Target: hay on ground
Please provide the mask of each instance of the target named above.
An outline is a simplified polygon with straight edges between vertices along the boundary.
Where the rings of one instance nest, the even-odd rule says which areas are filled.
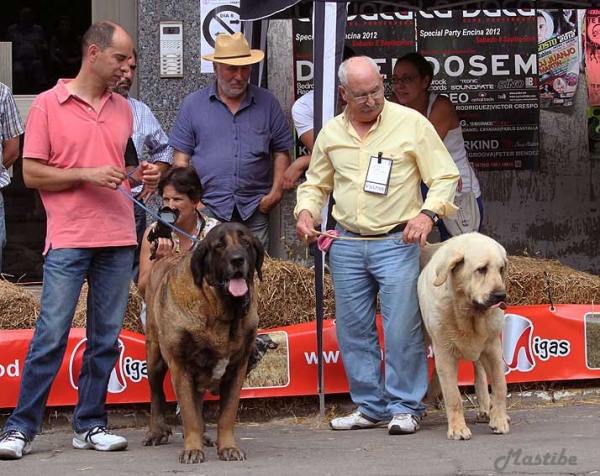
[[[0,329],[9,330],[13,330],[33,328],[39,311],[39,299],[24,287],[16,285],[0,278]]]
[[[314,270],[290,261],[269,258],[265,258],[263,269],[263,280],[259,286],[258,302],[259,324],[260,328],[266,329],[313,321],[316,319],[315,312],[315,287]],[[330,275],[326,273],[323,291],[324,309],[324,318],[335,318],[335,308],[333,286]]]
[[[40,307],[39,298],[22,286],[0,279],[0,329],[5,330],[27,329],[34,328]],[[123,328],[134,332],[143,333],[139,317],[142,303],[142,299],[133,282],[131,285]],[[86,327],[86,303],[88,286],[85,282],[75,312],[72,327]]]
[[[553,304],[592,304],[600,301],[600,276],[573,270],[557,261],[520,256],[509,256],[507,283],[508,301],[510,305],[550,304],[548,290],[552,289]],[[258,307],[260,328],[267,329],[315,321],[315,299],[314,270],[290,261],[266,258],[263,268],[263,281],[259,284]],[[39,299],[21,286],[0,279],[0,329],[24,329],[33,327],[39,311]],[[135,332],[143,333],[139,317],[143,300],[132,283],[124,324],[125,329]],[[335,306],[332,280],[329,274],[325,274],[324,293],[324,318],[335,318]],[[76,309],[73,327],[85,327],[87,288],[85,284]]]
[[[558,260],[541,259],[523,256],[510,256],[508,265],[507,284],[508,301],[510,305],[527,305],[550,304],[549,289],[552,295],[552,303],[557,304],[590,304],[600,302],[600,276],[578,271],[562,264]]]

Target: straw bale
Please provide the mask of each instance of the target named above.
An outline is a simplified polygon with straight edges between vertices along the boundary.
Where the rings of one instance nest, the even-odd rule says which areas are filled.
[[[11,330],[24,329],[33,328],[39,311],[39,301],[37,297],[23,287],[14,284],[0,278],[0,329]]]
[[[131,282],[128,301],[123,326],[123,328],[132,332],[143,333],[143,331],[140,320],[140,315],[142,304],[142,298],[137,289],[136,285]],[[88,285],[86,281],[83,286],[76,308],[72,325],[72,327],[78,328],[82,328],[86,327],[87,301]]]
[[[600,301],[600,276],[577,271],[556,261],[522,256],[510,256],[507,277],[507,292],[509,305],[549,304],[549,285],[554,304],[592,304]],[[258,297],[259,327],[267,329],[315,321],[315,301],[314,270],[291,261],[266,258],[263,268],[263,280],[258,286]],[[21,286],[0,279],[0,329],[20,329],[33,328],[39,311],[39,299]],[[132,283],[123,327],[134,332],[143,333],[139,317],[142,301],[136,287]],[[333,287],[330,275],[326,273],[324,287],[324,315],[326,319],[335,317],[335,307]],[[74,316],[73,327],[85,327],[87,290],[85,283]]]
[[[550,304],[549,291],[550,289],[553,304],[592,304],[600,301],[600,276],[578,271],[562,264],[556,260],[541,259],[524,256],[509,256],[507,279],[507,289],[508,301],[510,305],[527,305]]]
[[[314,270],[293,262],[270,258],[265,258],[263,269],[263,281],[259,284],[258,301],[259,327],[265,329],[279,327],[313,321],[316,319],[315,312],[315,285]],[[324,318],[335,318],[335,311],[333,285],[329,274],[325,274],[323,294],[324,306]]]

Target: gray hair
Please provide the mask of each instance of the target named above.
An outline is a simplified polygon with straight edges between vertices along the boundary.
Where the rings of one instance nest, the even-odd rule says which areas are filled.
[[[338,78],[341,85],[345,88],[347,88],[348,82],[348,62],[355,62],[359,59],[364,59],[375,72],[379,75],[379,67],[375,61],[371,57],[365,56],[354,56],[343,61],[340,66],[338,72]]]

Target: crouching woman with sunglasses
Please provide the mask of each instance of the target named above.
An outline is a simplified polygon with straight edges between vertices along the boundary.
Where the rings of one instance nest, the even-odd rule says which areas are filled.
[[[169,237],[156,237],[157,233],[158,222],[151,224],[145,231],[140,254],[139,292],[144,296],[145,290],[152,267],[156,260],[184,251],[193,249],[197,243],[203,239],[210,230],[221,222],[204,214],[196,209],[201,201],[203,190],[197,174],[192,167],[173,167],[166,172],[158,183],[158,191],[163,201],[163,207],[169,207],[174,220],[173,226],[178,230],[171,229],[168,233]],[[145,330],[145,316],[143,312],[142,323]],[[163,224],[163,229],[168,226]]]

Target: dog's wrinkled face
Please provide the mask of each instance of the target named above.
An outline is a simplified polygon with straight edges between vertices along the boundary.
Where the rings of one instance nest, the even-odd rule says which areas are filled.
[[[441,267],[436,270],[437,277],[433,285],[439,286],[447,279],[451,279],[457,295],[461,295],[477,309],[501,308],[505,310],[506,290],[505,284],[507,261],[507,257],[505,249],[493,239],[477,233],[472,233],[451,239],[448,243],[446,251],[449,255],[445,267]]]
[[[195,250],[191,262],[191,269],[195,284],[200,288],[204,279],[212,286],[216,288],[221,292],[233,298],[241,298],[247,295],[254,278],[254,270],[262,281],[262,266],[264,258],[264,251],[262,245],[246,226],[233,222],[222,224],[212,229]]]

